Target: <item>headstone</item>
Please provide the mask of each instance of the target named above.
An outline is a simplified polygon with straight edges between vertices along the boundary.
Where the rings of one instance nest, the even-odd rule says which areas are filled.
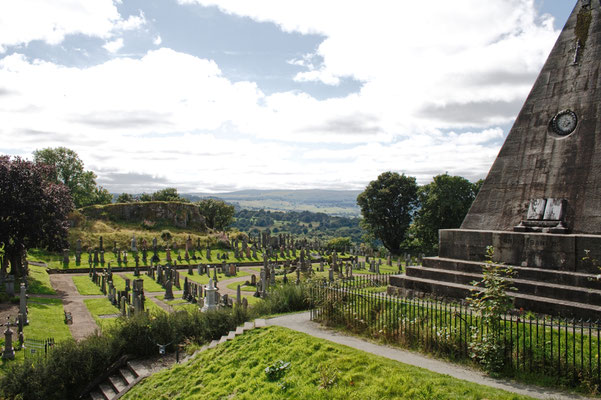
[[[2,359],[15,360],[15,354],[14,349],[12,343],[12,338],[13,332],[10,328],[12,324],[10,322],[10,317],[7,317],[6,329],[4,332],[5,337],[4,350],[2,354]]]
[[[68,268],[69,266],[69,249],[63,249],[63,264],[64,268]]]
[[[172,282],[170,279],[166,281],[165,288],[166,290],[164,298],[166,300],[170,300],[174,299],[174,297],[172,287]]]
[[[216,309],[217,307],[217,303],[216,298],[217,290],[214,286],[213,280],[209,278],[209,283],[207,288],[205,290],[205,297],[204,304],[201,310],[202,311],[204,312]]]
[[[24,325],[28,325],[29,324],[28,317],[27,300],[26,287],[24,283],[20,283],[20,307],[19,311],[22,316],[22,321]]]
[[[137,243],[136,240],[135,235],[133,235],[131,241],[131,250],[132,252],[136,252],[138,251],[137,247]]]

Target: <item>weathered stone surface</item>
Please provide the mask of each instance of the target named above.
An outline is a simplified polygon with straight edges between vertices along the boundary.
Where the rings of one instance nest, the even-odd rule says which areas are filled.
[[[526,218],[531,199],[567,199],[566,224],[572,233],[601,234],[601,153],[598,149],[601,142],[601,63],[601,5],[599,1],[592,1],[589,10],[582,9],[582,2],[578,3],[553,49],[487,177],[470,211],[462,224],[462,229],[489,230],[510,230]],[[551,121],[556,114],[567,109],[572,110],[578,116],[578,123],[574,132],[565,137],[552,132]],[[578,64],[574,65],[577,16],[580,12],[591,12],[592,19],[586,44],[579,52]]]

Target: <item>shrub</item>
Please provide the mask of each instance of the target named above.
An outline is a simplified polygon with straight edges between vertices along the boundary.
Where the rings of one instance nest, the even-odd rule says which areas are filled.
[[[4,376],[0,378],[0,398],[12,399],[16,398],[53,400],[75,399],[86,386],[123,355],[128,354],[139,357],[158,354],[157,344],[170,344],[168,350],[174,350],[176,344],[186,341],[204,343],[222,336],[249,318],[243,308],[217,310],[205,313],[198,311],[180,311],[170,314],[163,313],[151,314],[143,313],[131,318],[120,318],[117,324],[109,328],[101,335],[95,335],[78,342],[70,340],[58,344],[47,356],[32,363],[14,363],[9,366]]]
[[[505,347],[501,333],[501,320],[513,307],[513,299],[507,292],[516,289],[511,286],[510,278],[514,275],[512,268],[493,263],[494,250],[493,246],[488,246],[486,256],[487,260],[483,267],[483,278],[481,282],[473,282],[473,286],[483,286],[483,291],[475,291],[467,300],[482,320],[482,324],[472,327],[472,339],[469,345],[471,357],[483,365],[488,372],[500,372],[504,364]]]
[[[171,240],[173,236],[171,232],[168,230],[163,230],[160,236],[163,241],[167,242]]]
[[[306,310],[310,308],[310,300],[308,295],[309,285],[304,283],[299,285],[285,284],[273,286],[270,290],[268,297],[263,301],[253,306],[253,311],[258,315],[265,315],[290,312]]]
[[[148,220],[143,220],[141,224],[140,225],[142,229],[147,230],[152,230],[154,227],[156,222]]]

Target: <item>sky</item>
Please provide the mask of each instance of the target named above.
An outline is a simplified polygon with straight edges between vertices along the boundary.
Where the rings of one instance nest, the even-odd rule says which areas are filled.
[[[416,177],[420,185],[443,173],[463,176],[473,181],[485,177],[576,1],[572,0],[433,0],[427,1],[359,0],[1,0],[0,5],[0,153],[32,159],[35,149],[64,146],[76,151],[88,169],[95,171],[98,183],[113,193],[142,193],[175,186],[181,193],[230,191],[248,189],[362,189],[382,172],[393,171]]]

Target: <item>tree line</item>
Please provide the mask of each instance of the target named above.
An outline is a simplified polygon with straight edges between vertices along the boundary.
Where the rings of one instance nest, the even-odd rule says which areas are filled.
[[[363,219],[362,226],[367,232],[365,242],[381,241],[382,245],[393,254],[408,252],[414,253],[418,252],[433,256],[438,250],[438,230],[459,228],[482,185],[482,180],[473,183],[462,177],[444,174],[434,177],[432,182],[419,187],[415,178],[394,172],[385,172],[369,183],[366,188],[357,198]]]

